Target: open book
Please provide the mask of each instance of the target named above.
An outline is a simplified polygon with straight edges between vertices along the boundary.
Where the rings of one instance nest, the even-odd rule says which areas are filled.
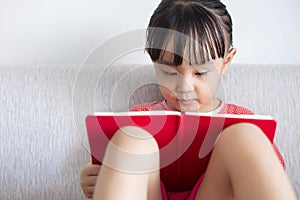
[[[245,122],[257,125],[265,134],[272,144],[274,138],[276,127],[276,122],[271,116],[253,115],[214,114],[187,112],[184,113],[173,111],[143,111],[139,112],[124,112],[114,113],[106,112],[95,113],[86,117],[86,124],[93,164],[101,163],[108,143],[116,131],[120,128],[126,126],[137,126],[142,128],[149,132],[156,140],[160,149],[160,170],[161,178],[165,185],[168,191],[180,192],[192,189],[192,188],[200,176],[206,170],[212,150],[218,137],[223,129],[233,124]]]

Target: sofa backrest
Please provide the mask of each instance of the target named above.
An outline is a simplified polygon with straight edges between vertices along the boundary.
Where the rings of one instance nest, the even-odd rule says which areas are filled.
[[[152,66],[132,64],[103,67],[88,65],[83,66],[77,65],[6,66],[0,66],[0,189],[0,199],[85,199],[80,189],[79,178],[81,167],[90,160],[89,149],[85,129],[84,119],[87,114],[97,111],[116,111],[127,110],[132,105],[146,101],[158,100],[162,99],[157,86]],[[278,121],[278,127],[275,140],[285,159],[287,167],[287,172],[295,188],[300,192],[300,131],[300,106],[298,102],[300,98],[300,66],[246,65],[233,64],[226,75],[221,80],[218,95],[224,102],[235,103],[247,107],[258,114],[268,114],[274,116]]]

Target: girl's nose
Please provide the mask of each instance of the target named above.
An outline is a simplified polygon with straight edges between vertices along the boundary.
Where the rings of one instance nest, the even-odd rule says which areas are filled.
[[[191,78],[187,77],[181,75],[181,76],[178,77],[177,86],[177,92],[182,93],[186,93],[193,92],[194,90],[194,86],[192,81]]]

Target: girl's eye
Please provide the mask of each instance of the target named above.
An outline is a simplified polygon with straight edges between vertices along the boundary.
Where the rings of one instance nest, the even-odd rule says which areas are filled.
[[[198,72],[194,74],[198,76],[203,76],[207,74],[209,72]]]
[[[166,75],[177,75],[177,72],[164,71],[162,72]]]

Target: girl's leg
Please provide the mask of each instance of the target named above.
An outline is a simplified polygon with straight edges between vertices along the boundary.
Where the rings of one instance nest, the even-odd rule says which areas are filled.
[[[250,200],[256,199],[271,200],[281,200],[283,199],[296,200],[296,196],[283,168],[280,163],[274,151],[272,146],[266,137],[259,128],[251,124],[244,123],[231,126],[224,130],[220,136],[214,148],[205,176],[196,196],[196,200],[204,200],[208,199],[219,200],[231,199]]]
[[[117,131],[108,145],[100,172],[98,178],[94,195],[94,199],[109,200],[123,199],[138,200],[154,199],[158,200],[162,199],[160,184],[159,165],[159,149],[155,140],[148,132],[140,128],[130,126],[124,127]]]

